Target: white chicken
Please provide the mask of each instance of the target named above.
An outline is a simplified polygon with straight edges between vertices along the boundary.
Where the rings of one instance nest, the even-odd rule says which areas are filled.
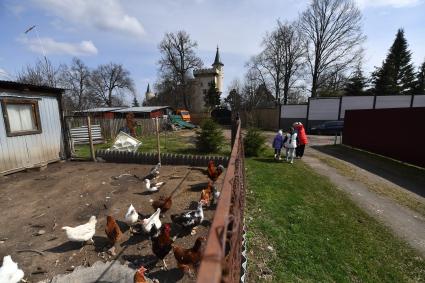
[[[159,231],[162,225],[161,221],[160,220],[160,214],[161,210],[162,209],[158,208],[155,213],[152,214],[149,218],[145,219],[143,219],[143,230],[147,233],[149,234],[151,231],[153,226],[155,226],[156,229],[155,230]]]
[[[150,173],[151,174],[159,175],[159,170],[161,167],[161,163],[158,163],[158,164],[151,168]]]
[[[127,224],[131,226],[132,225],[137,222],[139,216],[136,210],[132,204],[131,204],[127,211],[127,212],[125,216],[125,220]]]
[[[125,220],[126,222],[130,227],[130,233],[133,233],[133,225],[138,221],[138,217],[139,217],[138,213],[132,204],[131,204],[125,216]]]
[[[3,264],[0,268],[0,282],[5,283],[18,283],[24,276],[24,272],[20,269],[18,267],[17,263],[15,263],[12,259],[10,255],[4,256],[3,263]]]
[[[213,203],[216,204],[220,195],[220,193],[217,189],[216,186],[213,186]]]
[[[89,221],[85,224],[74,227],[71,227],[65,226],[61,228],[66,231],[66,234],[70,242],[71,241],[76,242],[80,242],[84,243],[90,240],[93,244],[94,243],[92,237],[93,237],[95,233],[96,223],[97,223],[96,216],[91,216]]]
[[[152,182],[148,179],[146,179],[144,180],[145,186],[147,191],[151,192],[155,192],[159,190],[159,188],[166,182],[150,183]]]

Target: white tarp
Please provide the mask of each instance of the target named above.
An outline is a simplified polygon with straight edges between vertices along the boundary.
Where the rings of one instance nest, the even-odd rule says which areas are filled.
[[[120,132],[115,139],[115,140],[112,146],[107,150],[113,150],[124,151],[135,152],[142,144],[142,142],[123,132]]]

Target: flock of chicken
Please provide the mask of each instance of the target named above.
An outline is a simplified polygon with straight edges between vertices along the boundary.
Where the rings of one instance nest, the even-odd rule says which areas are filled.
[[[131,203],[124,218],[130,228],[129,230],[131,234],[142,233],[149,235],[152,245],[152,252],[157,258],[162,260],[165,270],[167,266],[165,259],[172,249],[179,269],[192,275],[192,272],[199,263],[202,255],[202,246],[206,239],[205,237],[198,237],[195,242],[192,248],[187,249],[179,246],[174,243],[178,236],[171,237],[171,225],[167,223],[163,225],[160,219],[172,206],[172,195],[168,197],[161,196],[158,200],[152,202],[152,206],[155,211],[150,217],[140,220],[140,215]],[[196,229],[204,220],[203,206],[215,204],[220,194],[214,185],[225,168],[221,165],[215,166],[215,162],[210,159],[206,173],[209,179],[208,186],[202,190],[199,202],[196,210],[187,211],[180,214],[172,214],[171,218],[173,222],[184,229]],[[95,216],[91,216],[87,223],[74,227],[65,226],[61,228],[65,231],[69,241],[75,242],[79,242],[83,245],[88,242],[94,243],[93,238],[95,234],[97,220]],[[10,256],[5,256],[3,260],[3,264],[0,268],[0,282],[11,283],[17,283],[23,278],[24,274],[13,261]],[[116,221],[112,216],[108,215],[105,230],[110,246],[109,252],[115,256],[115,247],[122,237],[122,232]],[[150,192],[157,192],[164,182],[156,182],[159,176],[159,172],[161,165],[159,162],[156,166],[151,169],[148,175],[143,178],[146,190]],[[136,272],[134,276],[134,282],[141,283],[146,281],[144,275],[145,267],[141,266]],[[136,225],[142,226],[140,230],[134,230]],[[195,234],[193,230],[191,234]]]

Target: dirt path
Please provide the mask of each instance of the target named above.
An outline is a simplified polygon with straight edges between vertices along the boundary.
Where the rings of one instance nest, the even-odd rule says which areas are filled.
[[[157,262],[152,253],[150,240],[145,235],[130,235],[127,225],[122,220],[131,202],[144,218],[152,214],[151,200],[157,199],[160,195],[168,196],[183,179],[182,184],[174,195],[172,207],[161,220],[165,223],[171,223],[170,215],[195,208],[200,196],[200,192],[206,185],[208,179],[201,171],[185,166],[162,166],[159,180],[167,183],[157,192],[151,194],[145,191],[140,180],[131,175],[124,175],[118,179],[119,174],[129,173],[144,177],[152,166],[147,165],[82,162],[68,162],[49,165],[44,172],[20,172],[0,179],[0,206],[2,210],[0,217],[0,259],[9,254],[25,272],[25,279],[29,282],[36,282],[69,272],[76,266],[89,266],[99,260],[104,262],[116,259],[123,263],[129,262],[134,268],[144,264],[149,270],[149,277],[158,279],[162,282],[193,282],[194,280],[183,274],[177,268],[172,252],[166,258],[169,267],[168,271],[160,269],[162,262]],[[61,226],[75,226],[86,222],[92,214],[98,217],[94,239],[95,245],[86,245],[82,251],[80,244],[69,242]],[[117,257],[110,257],[103,251],[108,242],[104,231],[107,214],[116,218],[124,233],[122,240],[117,247]],[[189,231],[182,231],[176,225],[172,225],[172,235],[179,234],[176,244],[186,247],[192,246],[197,237],[207,235],[214,212],[214,207],[205,209],[205,221],[197,230],[196,235],[191,235]],[[30,251],[19,253],[18,250],[38,250],[41,254]],[[189,175],[184,178],[189,169]]]
[[[378,219],[393,230],[395,234],[404,239],[414,248],[425,256],[425,218],[413,211],[396,203],[392,200],[386,197],[377,194],[369,190],[365,184],[342,175],[334,168],[327,165],[316,157],[319,154],[324,154],[310,147],[306,150],[306,154],[303,158],[304,163],[305,162],[321,175],[327,176],[331,181],[341,189],[348,193],[352,200],[372,216]],[[373,173],[368,172],[368,177],[373,177]],[[378,181],[381,177],[375,176]],[[357,170],[364,170],[359,168]]]

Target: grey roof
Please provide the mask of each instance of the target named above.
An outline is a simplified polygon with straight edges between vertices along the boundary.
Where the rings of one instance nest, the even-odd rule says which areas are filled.
[[[218,45],[217,47],[214,63],[213,62],[212,66],[219,65],[223,66],[225,65],[221,62],[220,58]]]
[[[149,106],[145,107],[143,106],[141,107],[131,107],[115,110],[113,112],[123,113],[130,112],[136,112],[149,113],[153,111],[169,108],[169,106]]]
[[[91,113],[96,112],[110,112],[121,109],[126,108],[128,107],[101,107],[99,108],[94,108],[78,111],[75,112],[87,112]]]
[[[0,88],[3,89],[19,90],[24,91],[33,91],[49,93],[56,94],[56,95],[60,94],[64,92],[64,89],[51,87],[42,85],[38,85],[23,83],[12,81],[8,81],[0,80]]]
[[[193,71],[193,75],[196,77],[197,76],[206,74],[207,75],[211,74],[215,75],[219,73],[218,72],[215,68],[208,68],[206,69],[197,69]]]

